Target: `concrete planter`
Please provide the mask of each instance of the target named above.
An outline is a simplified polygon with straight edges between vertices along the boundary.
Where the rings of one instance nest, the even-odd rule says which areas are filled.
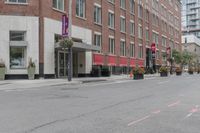
[[[160,77],[167,77],[168,76],[168,72],[160,72]]]
[[[134,75],[133,79],[136,80],[144,79],[144,74],[134,74]]]
[[[178,76],[181,76],[182,74],[182,72],[176,72],[177,77]]]
[[[3,67],[1,68],[0,69],[0,80],[5,80],[5,75],[6,69],[7,68]]]
[[[35,78],[35,67],[30,67],[27,69],[28,73],[28,79],[30,80],[34,80]]]

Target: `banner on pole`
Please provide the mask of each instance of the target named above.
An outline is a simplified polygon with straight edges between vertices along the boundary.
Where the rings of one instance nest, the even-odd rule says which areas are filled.
[[[62,36],[68,36],[69,20],[67,15],[62,15]]]

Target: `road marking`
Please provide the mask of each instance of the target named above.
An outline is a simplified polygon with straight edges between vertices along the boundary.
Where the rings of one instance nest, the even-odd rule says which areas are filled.
[[[200,111],[199,106],[200,105],[197,105],[188,112],[191,112],[187,115],[186,115],[185,119],[190,117],[195,113],[196,113]]]
[[[170,82],[169,81],[168,79],[167,81],[159,82],[156,84],[162,84]]]
[[[130,126],[131,126],[135,124],[143,121],[151,117],[149,116],[151,115],[148,115],[142,118],[132,122],[127,125]]]
[[[179,103],[180,105],[180,101],[176,101],[176,102],[169,104],[168,107],[173,107],[178,105]]]
[[[156,110],[151,113],[153,114],[157,114],[161,113],[161,110]]]

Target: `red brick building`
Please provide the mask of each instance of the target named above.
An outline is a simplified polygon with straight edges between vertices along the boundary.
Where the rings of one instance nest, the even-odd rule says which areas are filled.
[[[73,70],[74,76],[85,76],[90,74],[92,67],[101,66],[105,66],[111,69],[113,74],[118,73],[126,73],[129,69],[138,65],[142,67],[151,67],[151,44],[156,42],[156,62],[157,66],[163,65],[167,65],[166,52],[167,46],[181,51],[181,4],[179,0],[95,0],[72,0],[72,31],[71,35],[75,40],[79,40],[73,49]],[[56,47],[60,37],[62,28],[61,18],[63,14],[69,14],[69,0],[4,0],[0,2],[0,18],[1,22],[0,33],[0,57],[4,60],[7,67],[7,77],[26,76],[28,72],[24,69],[27,67],[29,57],[34,59],[37,68],[36,72],[37,76],[52,77],[60,77],[64,76],[64,70],[67,66],[62,63],[65,55],[62,49]],[[97,52],[93,52],[91,51],[98,47],[102,49]],[[17,38],[19,35],[24,37]]]

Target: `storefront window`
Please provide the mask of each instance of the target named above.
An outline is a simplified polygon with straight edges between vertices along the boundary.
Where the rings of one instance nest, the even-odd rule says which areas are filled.
[[[25,49],[27,48],[23,47],[10,47],[10,68],[13,69],[19,69],[27,67],[25,65]]]

